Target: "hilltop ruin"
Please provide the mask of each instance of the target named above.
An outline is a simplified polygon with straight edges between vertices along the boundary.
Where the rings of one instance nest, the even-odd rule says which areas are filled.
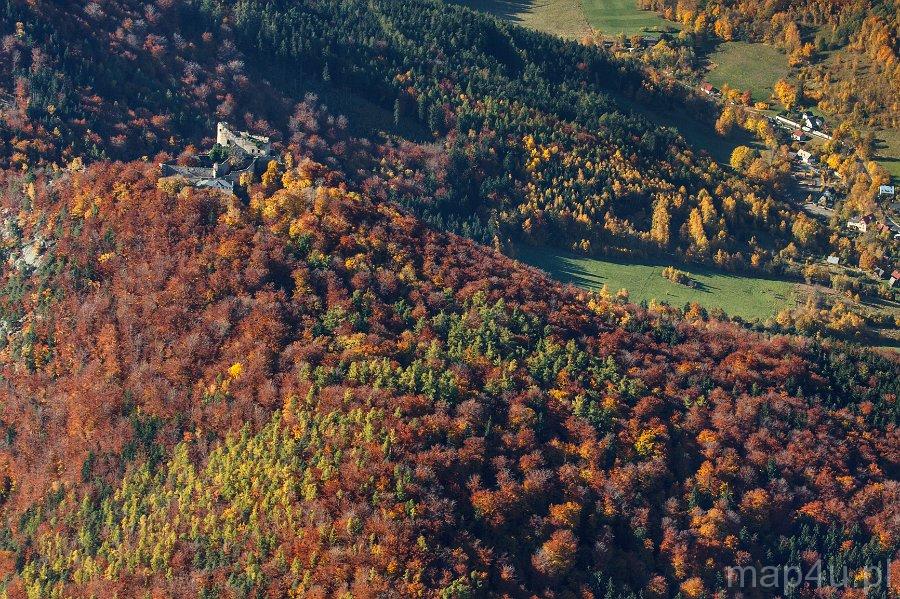
[[[216,132],[216,143],[209,152],[196,157],[195,164],[186,165],[170,162],[161,164],[161,173],[164,177],[175,176],[184,178],[194,187],[215,189],[229,193],[234,193],[236,184],[240,186],[242,175],[258,176],[263,172],[271,159],[276,159],[269,137],[252,134],[248,132],[232,130],[225,122],[218,122]]]

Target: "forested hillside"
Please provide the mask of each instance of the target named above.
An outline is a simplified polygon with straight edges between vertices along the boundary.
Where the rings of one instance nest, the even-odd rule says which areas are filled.
[[[362,168],[363,176],[386,180],[387,198],[411,207],[428,222],[490,244],[516,240],[552,243],[581,251],[669,255],[674,249],[687,258],[733,268],[768,265],[795,237],[789,226],[792,211],[774,199],[786,173],[777,160],[758,158],[753,183],[729,175],[687,146],[672,130],[658,127],[629,112],[628,102],[682,104],[676,92],[615,61],[604,51],[506,25],[463,9],[429,1],[354,3],[183,3],[93,2],[86,6],[22,5],[7,1],[6,66],[17,86],[5,112],[6,146],[12,165],[85,156],[133,158],[161,151],[179,152],[185,141],[197,141],[217,118],[240,121],[261,133],[283,134],[294,103],[301,100],[308,81],[324,84],[393,112],[397,120],[416,120],[434,133],[439,145],[406,144],[379,146],[373,163]],[[825,241],[814,235],[803,243],[812,247]]]
[[[591,597],[609,599],[705,599],[728,596],[728,567],[823,565],[827,589],[759,589],[760,596],[810,596],[888,597],[887,579],[872,580],[863,568],[900,569],[898,359],[830,341],[758,334],[709,318],[700,307],[637,306],[607,295],[576,291],[444,227],[490,243],[510,235],[639,252],[689,252],[697,260],[760,262],[789,237],[778,206],[763,187],[726,175],[673,134],[629,113],[626,102],[681,102],[601,51],[508,27],[465,10],[422,1],[266,2],[93,1],[89,3],[0,0],[3,86],[0,131],[0,449],[0,597]],[[219,119],[274,137],[280,156],[233,194],[193,188],[177,176],[161,178],[160,160],[192,161]],[[307,93],[307,83],[351,96],[433,130],[429,141],[358,135]]]
[[[0,134],[3,164],[19,168],[75,159],[134,158],[163,151],[179,152],[186,143],[196,142],[213,130],[216,119],[235,121],[264,133],[273,133],[266,119],[282,126],[290,105],[261,77],[254,76],[226,30],[214,25],[198,10],[167,0],[156,2],[23,2],[4,0],[0,4],[0,24],[4,41],[0,50],[0,69],[4,72]]]
[[[465,239],[433,232],[387,203],[375,203],[346,186],[343,176],[299,154],[282,175],[252,187],[249,207],[214,192],[174,187],[146,163],[102,164],[50,180],[9,174],[4,182],[3,322],[7,335],[2,358],[3,587],[8,596],[135,596],[141,588],[172,596],[332,596],[337,594],[463,597],[490,595],[701,597],[724,590],[727,565],[807,563],[821,557],[836,573],[889,562],[897,552],[898,390],[895,360],[788,338],[763,338],[689,312],[644,309],[574,292]]]

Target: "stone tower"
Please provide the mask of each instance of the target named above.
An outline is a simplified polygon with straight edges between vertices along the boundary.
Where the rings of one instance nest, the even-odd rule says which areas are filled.
[[[223,146],[228,146],[231,138],[231,133],[226,123],[222,122],[217,122],[217,128],[216,143]]]

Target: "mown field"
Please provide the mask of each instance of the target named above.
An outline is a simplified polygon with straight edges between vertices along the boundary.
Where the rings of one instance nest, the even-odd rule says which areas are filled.
[[[453,0],[457,3],[479,11],[488,13],[508,21],[540,31],[571,39],[577,39],[589,31],[589,26],[584,14],[580,0]]]
[[[682,271],[689,272],[698,285],[695,289],[673,283],[661,275],[664,265],[632,262],[621,262],[581,257],[547,247],[540,248],[520,246],[515,249],[515,257],[547,272],[556,279],[590,289],[600,289],[605,284],[612,293],[622,288],[627,289],[633,302],[656,300],[680,307],[689,302],[696,302],[709,310],[717,308],[724,310],[726,314],[750,320],[766,320],[794,302],[795,284],[786,281],[733,275],[696,266],[679,266]]]
[[[789,69],[786,56],[774,47],[766,44],[741,42],[727,42],[719,45],[709,57],[712,68],[706,77],[709,82],[718,87],[724,84],[744,90],[749,89],[755,101],[767,101],[772,94],[774,84],[781,78],[787,76]]]
[[[655,12],[640,10],[634,0],[582,0],[584,14],[591,26],[605,35],[612,36],[622,33],[629,35],[651,32],[665,31],[676,26],[671,22],[667,21]]]

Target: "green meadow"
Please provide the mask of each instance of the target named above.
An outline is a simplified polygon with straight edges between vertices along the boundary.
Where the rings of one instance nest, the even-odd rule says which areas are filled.
[[[709,82],[718,87],[726,83],[731,87],[743,90],[749,89],[754,101],[767,101],[772,94],[774,85],[778,80],[788,75],[789,68],[786,56],[774,47],[763,43],[726,42],[719,45],[709,58],[712,68],[706,77]]]
[[[605,35],[612,36],[622,33],[629,35],[651,32],[664,31],[674,27],[674,23],[667,21],[653,11],[645,11],[638,8],[635,0],[582,0],[583,11],[590,25]]]
[[[453,0],[457,3],[468,7],[529,28],[571,39],[576,39],[589,31],[588,23],[585,18],[580,0]]]
[[[900,184],[900,130],[895,129],[875,131],[877,162],[883,166],[894,179],[895,184]]]
[[[681,270],[688,272],[697,283],[697,287],[693,288],[673,283],[662,276],[663,264],[632,262],[581,257],[548,247],[517,246],[515,250],[515,258],[544,270],[558,280],[589,289],[600,289],[605,285],[613,293],[620,289],[627,289],[633,302],[656,300],[680,307],[689,302],[696,302],[709,310],[719,308],[731,316],[738,316],[746,320],[764,320],[775,316],[777,312],[793,303],[795,285],[789,282],[772,279],[741,276],[696,266],[677,266]]]

